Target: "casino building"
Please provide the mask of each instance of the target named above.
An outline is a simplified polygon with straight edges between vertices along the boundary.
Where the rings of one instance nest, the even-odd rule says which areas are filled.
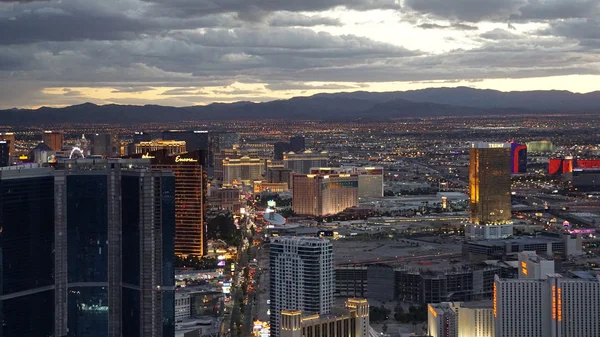
[[[206,152],[198,150],[181,154],[169,155],[168,150],[163,149],[158,151],[130,156],[147,158],[151,160],[152,168],[170,170],[175,174],[175,215],[176,221],[175,230],[175,254],[179,256],[203,256],[206,252],[206,222],[207,176],[205,164],[206,160]]]

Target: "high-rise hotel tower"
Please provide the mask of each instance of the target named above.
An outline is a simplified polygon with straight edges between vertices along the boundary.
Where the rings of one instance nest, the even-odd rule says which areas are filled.
[[[335,280],[333,264],[333,255],[332,244],[327,240],[318,238],[300,237],[276,237],[271,240],[270,249],[270,302],[271,308],[270,325],[271,337],[279,337],[282,310],[298,310],[305,314],[324,314],[329,313],[333,305]]]
[[[470,190],[470,219],[471,225],[467,226],[466,233],[467,237],[484,239],[505,238],[512,235],[511,208],[511,178],[510,143],[472,143],[470,151],[469,186]]]

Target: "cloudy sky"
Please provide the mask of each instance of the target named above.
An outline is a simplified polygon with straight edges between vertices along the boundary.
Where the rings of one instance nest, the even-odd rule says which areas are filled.
[[[0,108],[70,105],[88,101],[101,104],[157,104],[181,106],[243,100],[262,101],[323,92],[367,90],[374,91],[406,90],[437,86],[467,86],[505,90],[560,89],[582,92],[600,90],[600,0],[69,0],[23,1],[0,0]]]

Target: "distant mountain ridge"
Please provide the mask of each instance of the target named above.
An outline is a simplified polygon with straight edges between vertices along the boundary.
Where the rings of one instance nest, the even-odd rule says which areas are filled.
[[[455,88],[434,88],[399,92],[370,92],[360,91],[347,93],[319,94],[308,97],[299,97],[262,103],[240,102],[226,104],[216,103],[205,106],[175,107],[152,105],[139,106],[110,104],[101,106],[88,103],[61,108],[17,109],[0,110],[0,124],[9,125],[29,125],[59,123],[90,123],[131,124],[152,122],[271,119],[340,121],[345,120],[355,120],[374,121],[405,117],[466,116],[505,115],[509,114],[596,113],[600,112],[600,92],[581,94],[564,91],[545,91],[503,92],[492,90],[482,90],[465,87]]]

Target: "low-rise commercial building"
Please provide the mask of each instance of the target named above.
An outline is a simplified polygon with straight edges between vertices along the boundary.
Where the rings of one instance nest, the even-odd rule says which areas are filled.
[[[344,266],[336,267],[336,296],[346,296],[361,295],[367,298],[377,299],[381,301],[388,301],[399,300],[405,302],[425,304],[429,303],[477,301],[492,298],[494,275],[500,273],[500,267],[485,265],[465,265],[455,268],[439,270],[431,269],[417,269],[401,267],[393,269],[378,265],[372,266]]]
[[[581,238],[575,235],[565,235],[561,237],[541,236],[533,238],[528,237],[505,240],[488,240],[464,242],[462,246],[463,256],[472,262],[479,262],[487,260],[506,260],[510,256],[516,256],[517,253],[525,251],[534,251],[547,256],[552,256],[557,255],[562,256],[577,255],[581,253]]]

